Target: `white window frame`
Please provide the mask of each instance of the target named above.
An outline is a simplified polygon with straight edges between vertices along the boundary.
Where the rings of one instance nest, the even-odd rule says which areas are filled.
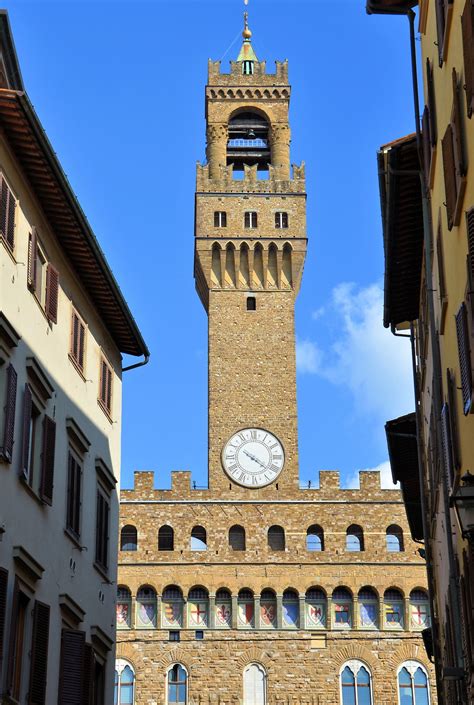
[[[256,229],[258,226],[258,215],[257,211],[253,210],[248,210],[250,211],[245,211],[244,218],[244,228],[249,229]],[[249,220],[249,224],[247,227],[245,224],[245,219],[248,214]]]
[[[246,665],[243,671],[242,678],[242,705],[248,705],[245,699],[245,676],[246,672],[253,667],[257,667],[263,674],[263,686],[264,690],[263,695],[263,705],[266,705],[267,701],[267,688],[268,676],[266,668],[259,662],[255,661]]]
[[[371,670],[368,664],[358,659],[352,659],[343,663],[339,671],[339,681],[340,703],[343,705],[342,674],[346,667],[349,667],[354,675],[355,705],[358,705],[357,680],[357,674],[362,667],[366,669],[369,674],[369,680],[370,702],[373,705],[373,679]]]
[[[133,698],[132,703],[135,704],[136,686],[136,672],[134,667],[132,663],[126,660],[121,658],[117,658],[115,662],[114,676],[114,680],[116,671],[118,675],[117,702],[117,704],[120,705],[120,681],[121,675],[124,669],[128,666],[132,670],[133,674]],[[115,690],[115,680],[114,681],[114,692]],[[115,697],[115,691],[114,693],[114,699]]]
[[[429,674],[425,666],[420,662],[412,659],[403,662],[398,667],[396,676],[397,678],[396,686],[397,690],[397,699],[398,705],[401,705],[400,696],[399,675],[402,669],[406,668],[410,674],[411,678],[412,701],[412,705],[416,705],[414,679],[414,675],[417,669],[421,668],[425,675],[427,680],[427,685],[428,705],[431,705],[430,681]]]

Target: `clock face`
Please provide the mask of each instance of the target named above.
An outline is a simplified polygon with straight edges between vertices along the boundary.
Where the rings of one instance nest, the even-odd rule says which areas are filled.
[[[283,469],[285,460],[284,450],[282,444],[272,433],[260,428],[247,428],[235,433],[228,441],[222,450],[222,461],[225,471],[233,481],[245,487],[256,488],[265,486],[275,481]]]

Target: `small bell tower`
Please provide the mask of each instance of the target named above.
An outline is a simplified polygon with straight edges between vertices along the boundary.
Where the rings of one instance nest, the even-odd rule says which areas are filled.
[[[304,165],[290,167],[290,130],[288,118],[290,95],[287,61],[275,63],[275,73],[267,73],[265,61],[259,61],[252,45],[252,35],[245,12],[242,48],[236,61],[230,61],[230,73],[222,73],[220,63],[209,60],[206,92],[207,162],[197,165],[195,212],[195,285],[209,318],[209,487],[220,494],[231,492],[233,496],[282,496],[298,489],[298,471],[294,303],[300,285],[306,250],[306,199]],[[255,446],[245,445],[249,470],[228,459],[239,452],[239,431],[242,444],[256,442]],[[271,469],[271,452],[284,456]],[[272,451],[273,437],[280,445]],[[255,479],[252,473],[252,461],[255,466]],[[268,471],[262,471],[268,459]]]

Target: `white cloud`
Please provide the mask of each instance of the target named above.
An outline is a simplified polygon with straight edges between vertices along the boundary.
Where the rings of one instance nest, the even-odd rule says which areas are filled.
[[[324,306],[322,306],[317,309],[313,311],[311,315],[313,320],[317,320],[323,316],[326,312],[326,310]]]
[[[394,489],[399,488],[399,484],[393,484],[390,462],[387,460],[372,468],[364,468],[362,471],[380,472],[380,485],[382,489]],[[352,474],[349,476],[344,484],[348,488],[359,488],[359,469]]]
[[[375,284],[360,289],[353,283],[342,283],[333,290],[330,305],[331,320],[338,326],[339,333],[335,341],[325,350],[321,350],[316,343],[309,340],[300,341],[297,345],[297,368],[299,372],[317,374],[336,385],[345,386],[353,397],[356,414],[375,416],[380,422],[409,412],[414,408],[410,344],[408,339],[394,337],[382,324],[383,292],[379,284]]]
[[[322,354],[316,343],[308,340],[296,340],[296,362],[297,370],[302,373],[318,374],[320,371],[320,367],[322,356]]]

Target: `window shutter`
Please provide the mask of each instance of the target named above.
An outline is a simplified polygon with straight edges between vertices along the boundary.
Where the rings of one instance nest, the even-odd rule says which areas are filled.
[[[83,705],[84,666],[85,648],[85,632],[74,630],[63,629],[61,641],[61,653],[58,698],[58,705]]]
[[[46,296],[45,307],[47,318],[53,323],[57,323],[58,302],[59,284],[59,272],[49,263],[47,267],[46,286]]]
[[[5,568],[0,568],[0,673],[3,659],[3,650],[5,626],[8,585],[8,572]]]
[[[95,661],[93,648],[91,644],[84,644],[84,658],[83,681],[83,692],[82,705],[92,705],[93,701],[93,678]]]
[[[467,264],[468,274],[469,292],[471,299],[474,294],[474,207],[467,212],[466,217],[468,248]]]
[[[458,430],[457,416],[456,393],[457,390],[455,376],[453,370],[447,369],[447,382],[448,400],[450,412],[450,424],[454,466],[458,471],[461,467],[461,457]]]
[[[431,159],[431,149],[430,126],[430,115],[428,106],[425,106],[422,118],[422,135],[423,157],[423,163],[425,175],[425,183],[428,188],[430,183]]]
[[[30,445],[30,427],[32,411],[32,397],[30,388],[28,384],[25,384],[23,408],[23,421],[22,438],[21,461],[19,474],[24,477],[28,476],[28,468]]]
[[[468,624],[472,625],[474,622],[474,551],[472,547],[472,541],[470,541],[470,551],[463,551],[463,568],[465,583],[465,598]],[[474,631],[471,627],[470,632],[470,644],[471,664],[474,668]],[[471,563],[469,563],[469,553],[471,556]]]
[[[456,179],[465,176],[465,166],[463,142],[463,129],[462,116],[460,106],[458,78],[456,70],[454,67],[452,73],[453,97],[452,126],[453,132],[453,143],[455,155],[455,159]]]
[[[12,252],[14,248],[14,222],[16,201],[2,174],[0,187],[1,191],[0,196],[0,234],[4,239]]]
[[[56,434],[56,424],[49,416],[45,416],[43,423],[43,443],[40,496],[47,504],[52,505],[54,478],[55,444]]]
[[[466,416],[471,409],[472,387],[472,374],[470,353],[468,324],[466,307],[463,301],[456,315],[456,327],[458,347],[462,394],[463,398],[463,411]]]
[[[466,0],[465,6],[461,17],[464,65],[464,78],[466,94],[467,112],[469,118],[471,117],[473,109],[474,87],[474,0]]]
[[[28,242],[28,256],[27,279],[28,286],[33,289],[36,289],[37,275],[37,232],[35,227],[33,227]]]
[[[19,592],[20,594],[18,578],[15,577],[14,587],[12,600],[9,638],[7,672],[6,689],[8,694],[10,694],[12,689],[13,683],[14,664],[15,662],[14,655],[15,641],[17,625],[19,598]]]
[[[433,66],[429,59],[426,60],[426,74],[427,96],[427,103],[429,112],[429,116],[430,138],[432,147],[436,147],[437,141],[437,131],[436,108],[433,71]]]
[[[48,653],[49,637],[50,607],[38,601],[35,601],[33,613],[33,624],[29,690],[28,705],[45,705],[45,701],[47,678]]]
[[[441,438],[444,470],[448,481],[449,487],[453,485],[454,478],[453,459],[450,418],[450,412],[448,403],[444,403],[441,413]]]
[[[79,326],[78,337],[78,362],[79,366],[82,370],[84,366],[84,353],[85,331],[85,327],[79,319],[78,322]]]
[[[445,28],[445,0],[436,0],[436,4],[435,8],[436,12],[437,40],[438,51],[439,59],[439,66],[442,66],[443,60],[443,51]]]
[[[454,224],[454,219],[456,207],[457,193],[455,166],[455,161],[453,143],[453,132],[451,124],[448,124],[446,131],[442,139],[443,166],[445,186],[448,229],[451,230]]]
[[[14,439],[15,411],[16,407],[17,378],[17,374],[11,363],[6,370],[7,383],[4,426],[3,441],[3,445],[0,453],[8,462],[12,462],[12,458]]]

